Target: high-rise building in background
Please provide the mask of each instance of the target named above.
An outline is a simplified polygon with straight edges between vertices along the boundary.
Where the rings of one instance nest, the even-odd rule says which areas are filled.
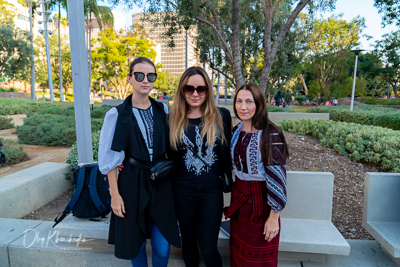
[[[156,16],[160,14],[151,15],[148,13],[137,13],[132,15],[133,24],[141,24],[151,39],[155,42],[157,54],[156,63],[161,63],[163,67],[162,71],[167,71],[174,75],[181,75],[185,70],[186,35],[183,28],[181,33],[174,36],[175,47],[173,49],[168,46],[168,39],[163,39],[162,34],[166,31],[166,27],[160,26],[154,27],[152,23],[146,20],[146,16]],[[196,33],[194,28],[190,28],[188,36],[188,67],[195,66],[200,66],[200,62],[195,53],[194,46],[194,40],[191,36]]]

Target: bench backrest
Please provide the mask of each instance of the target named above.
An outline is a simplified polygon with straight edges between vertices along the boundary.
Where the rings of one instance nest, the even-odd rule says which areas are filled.
[[[364,221],[377,221],[396,222],[400,222],[400,173],[390,173],[366,172],[365,179],[363,217]]]
[[[288,196],[287,205],[280,215],[284,218],[306,219],[325,220],[331,220],[332,216],[333,189],[334,175],[329,172],[301,172],[287,171],[287,194]]]

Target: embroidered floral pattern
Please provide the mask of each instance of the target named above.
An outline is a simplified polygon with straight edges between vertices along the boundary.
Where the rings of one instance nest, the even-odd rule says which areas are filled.
[[[209,147],[206,141],[204,145],[206,148],[204,154],[202,150],[203,144],[203,139],[201,136],[200,130],[198,126],[195,126],[196,137],[195,139],[196,145],[191,142],[189,138],[183,132],[183,142],[186,148],[186,153],[184,159],[185,165],[188,171],[194,171],[195,175],[199,175],[203,172],[208,172],[211,167],[217,159],[215,154],[213,150],[213,146]],[[215,137],[214,142],[215,142],[217,137]]]

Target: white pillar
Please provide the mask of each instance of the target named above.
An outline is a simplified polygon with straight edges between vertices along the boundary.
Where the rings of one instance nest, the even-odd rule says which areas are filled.
[[[93,156],[91,134],[91,126],[89,102],[89,94],[87,93],[88,83],[88,69],[87,50],[85,45],[84,18],[83,10],[84,10],[83,0],[67,0],[68,14],[68,19],[70,30],[70,45],[72,69],[73,86],[74,96],[75,118],[78,152],[78,163],[89,163],[93,162]]]
[[[354,101],[355,93],[356,77],[357,68],[358,54],[356,54],[355,66],[354,73],[353,84],[352,93],[351,102],[350,111],[353,111]]]

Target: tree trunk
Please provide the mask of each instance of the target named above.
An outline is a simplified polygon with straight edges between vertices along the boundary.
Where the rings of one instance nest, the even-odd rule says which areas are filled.
[[[300,78],[303,85],[304,91],[306,96],[307,94],[308,96],[308,88],[305,82],[304,78],[302,74],[300,74]]]
[[[59,84],[60,98],[60,102],[64,101],[63,100],[63,86],[62,71],[62,67],[61,50],[61,41],[60,37],[61,33],[60,26],[61,28],[61,3],[59,3],[59,13],[58,30],[58,36],[59,54]]]
[[[32,0],[29,0],[29,9],[30,27],[30,37],[31,55],[31,99],[34,100],[35,100],[35,75],[34,56],[33,37],[33,31],[32,26],[33,22],[32,15]]]
[[[242,71],[241,61],[240,48],[240,27],[239,23],[240,15],[239,4],[239,0],[232,0],[232,20],[231,24],[232,30],[232,40],[233,60],[233,64],[232,62],[233,70],[233,76],[235,80],[235,86],[237,89],[242,85],[245,83]]]
[[[278,2],[276,2],[274,7],[272,7],[271,1],[267,0],[267,6],[265,6],[265,0],[261,0],[263,5],[263,11],[265,19],[264,42],[264,51],[265,49],[264,62],[260,82],[260,88],[265,92],[268,82],[271,71],[272,66],[278,50],[280,47],[287,33],[294,22],[298,15],[302,10],[311,0],[303,0],[297,5],[288,19],[272,45],[271,31],[274,12],[277,6]]]
[[[398,97],[398,95],[396,83],[395,81],[393,84],[392,82],[393,91],[395,95],[396,100]]]

